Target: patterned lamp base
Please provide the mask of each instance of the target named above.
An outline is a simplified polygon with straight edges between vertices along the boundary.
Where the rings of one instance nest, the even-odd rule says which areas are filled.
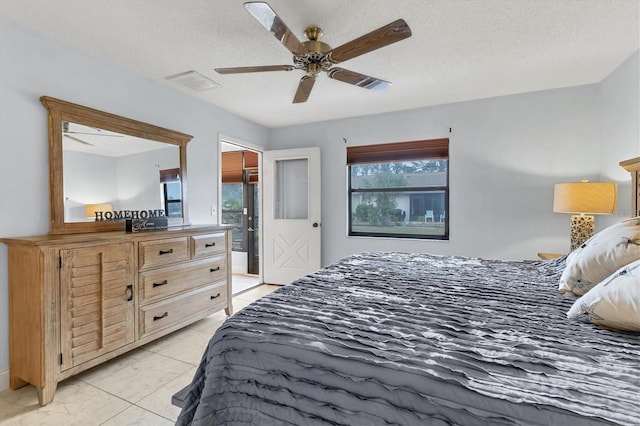
[[[571,246],[570,250],[572,251],[579,247],[588,239],[593,235],[595,227],[594,216],[583,215],[573,215],[571,218],[571,229],[570,233],[571,239]]]

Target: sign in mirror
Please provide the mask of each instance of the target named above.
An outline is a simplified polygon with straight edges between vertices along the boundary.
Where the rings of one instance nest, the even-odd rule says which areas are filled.
[[[64,204],[64,222],[74,223],[119,218],[124,219],[125,214],[134,215],[164,215],[178,218],[182,216],[182,200],[180,176],[180,149],[178,145],[149,140],[68,121],[62,121],[62,150],[64,170],[63,178]]]

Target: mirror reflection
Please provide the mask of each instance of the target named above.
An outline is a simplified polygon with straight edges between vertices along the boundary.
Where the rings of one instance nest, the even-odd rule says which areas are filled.
[[[114,212],[135,211],[163,211],[164,215],[177,218],[182,217],[182,200],[180,176],[180,149],[178,145],[149,140],[67,121],[62,121],[64,213],[64,222],[93,222],[97,219],[113,217]]]

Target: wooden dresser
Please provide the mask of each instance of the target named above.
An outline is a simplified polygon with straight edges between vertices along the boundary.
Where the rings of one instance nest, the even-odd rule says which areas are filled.
[[[231,226],[185,226],[169,230],[137,233],[111,232],[1,239],[8,247],[9,274],[10,366],[10,387],[15,390],[29,383],[37,387],[40,405],[45,405],[53,400],[58,382],[183,327],[222,309],[231,315]]]

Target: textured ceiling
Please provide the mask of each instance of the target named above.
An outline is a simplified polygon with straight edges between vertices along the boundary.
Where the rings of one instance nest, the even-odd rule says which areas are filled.
[[[219,75],[212,68],[221,67],[291,64],[291,54],[249,14],[238,0],[0,0],[0,14],[169,85],[164,77],[194,69],[221,84],[219,88],[200,93],[178,88],[208,102],[269,127],[364,115],[496,96],[599,82],[639,47],[640,2],[636,0],[309,0],[268,0],[270,5],[300,40],[304,40],[304,28],[317,24],[324,32],[323,41],[335,47],[399,18],[405,18],[413,33],[411,38],[342,63],[341,67],[393,82],[391,88],[385,92],[370,91],[333,80],[321,73],[307,103],[291,104],[302,71],[228,75]]]

